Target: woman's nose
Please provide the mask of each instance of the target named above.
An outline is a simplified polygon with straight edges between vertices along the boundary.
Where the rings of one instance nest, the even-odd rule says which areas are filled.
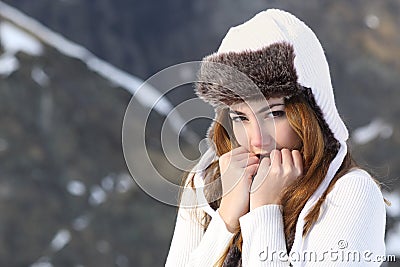
[[[253,147],[259,148],[263,148],[264,147],[270,143],[271,136],[269,135],[267,131],[263,131],[260,127],[259,125],[256,125],[252,127],[250,135],[250,145]]]

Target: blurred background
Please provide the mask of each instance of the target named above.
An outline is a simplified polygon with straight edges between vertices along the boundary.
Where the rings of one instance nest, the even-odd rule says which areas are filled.
[[[159,202],[144,193],[132,179],[124,159],[121,138],[124,114],[133,93],[143,81],[164,68],[183,62],[200,59],[216,50],[229,27],[242,23],[260,11],[272,7],[286,9],[307,23],[317,34],[325,50],[329,62],[338,108],[350,131],[350,145],[358,162],[372,172],[381,183],[386,198],[392,202],[392,206],[387,208],[387,254],[397,255],[397,261],[383,266],[400,266],[400,76],[400,0],[376,1],[372,0],[302,1],[244,0],[196,1],[178,0],[164,1],[130,0],[2,0],[0,5],[0,266],[29,266],[40,267],[63,266],[83,267],[94,266],[163,266],[168,251],[176,216],[176,208]],[[146,145],[156,167],[178,185],[183,173],[167,164],[160,150],[159,127],[167,115],[160,112],[152,112],[146,135]],[[166,95],[166,100],[175,105],[194,97],[192,85],[180,87]],[[210,121],[201,120],[188,125],[190,131],[202,139]],[[199,154],[197,145],[183,140],[182,147],[194,158]],[[138,114],[136,125],[143,127]]]

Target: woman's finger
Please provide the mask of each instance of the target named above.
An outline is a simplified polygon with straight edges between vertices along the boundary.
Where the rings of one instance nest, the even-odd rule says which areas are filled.
[[[301,153],[297,150],[293,150],[292,153],[293,162],[295,167],[299,172],[301,175],[303,172],[303,159]]]
[[[281,151],[282,165],[285,167],[290,168],[294,165],[293,158],[291,151],[288,149],[282,149]]]
[[[248,158],[251,153],[250,153],[244,148],[243,147],[239,147],[224,154],[220,156],[219,161],[223,163],[223,165],[228,165],[235,161],[240,161],[240,160]]]
[[[256,156],[251,156],[249,155],[248,157],[241,160],[237,161],[238,162],[238,166],[241,167],[245,167],[249,165],[254,164],[259,162],[259,158]]]
[[[278,167],[279,169],[282,163],[281,152],[279,150],[273,149],[275,150],[272,150],[270,154],[271,160],[271,167],[273,168]]]
[[[253,178],[253,176],[256,174],[259,167],[259,164],[257,163],[250,165],[245,168],[246,173],[250,176],[248,178],[254,179]]]
[[[271,163],[271,159],[269,157],[265,157],[263,158],[262,159],[260,163],[259,170],[259,171],[263,173],[263,175],[266,175],[268,170],[269,170]]]
[[[252,183],[250,192],[253,193],[262,185],[264,181],[267,177],[271,164],[271,159],[267,157],[266,157],[262,159],[258,167],[257,172],[257,173],[254,178],[253,183]]]

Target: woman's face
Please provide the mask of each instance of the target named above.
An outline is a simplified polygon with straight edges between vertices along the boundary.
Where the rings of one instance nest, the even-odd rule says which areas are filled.
[[[231,119],[234,135],[239,145],[244,147],[250,152],[252,152],[261,156],[269,156],[269,153],[274,149],[281,149],[286,148],[291,150],[296,149],[300,149],[301,145],[301,141],[288,122],[285,111],[284,98],[271,98],[267,101],[251,101],[235,104],[230,107],[229,115]]]

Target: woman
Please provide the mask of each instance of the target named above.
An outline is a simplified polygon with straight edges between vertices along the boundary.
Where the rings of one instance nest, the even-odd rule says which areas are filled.
[[[327,61],[320,44],[314,33],[301,21],[287,12],[273,9],[262,12],[243,24],[229,30],[217,52],[203,59],[196,88],[198,96],[215,107],[216,119],[208,131],[211,146],[196,167],[187,177],[166,266],[380,266],[378,257],[384,254],[385,211],[384,200],[377,184],[369,174],[355,165],[347,148],[348,131],[336,109]]]

